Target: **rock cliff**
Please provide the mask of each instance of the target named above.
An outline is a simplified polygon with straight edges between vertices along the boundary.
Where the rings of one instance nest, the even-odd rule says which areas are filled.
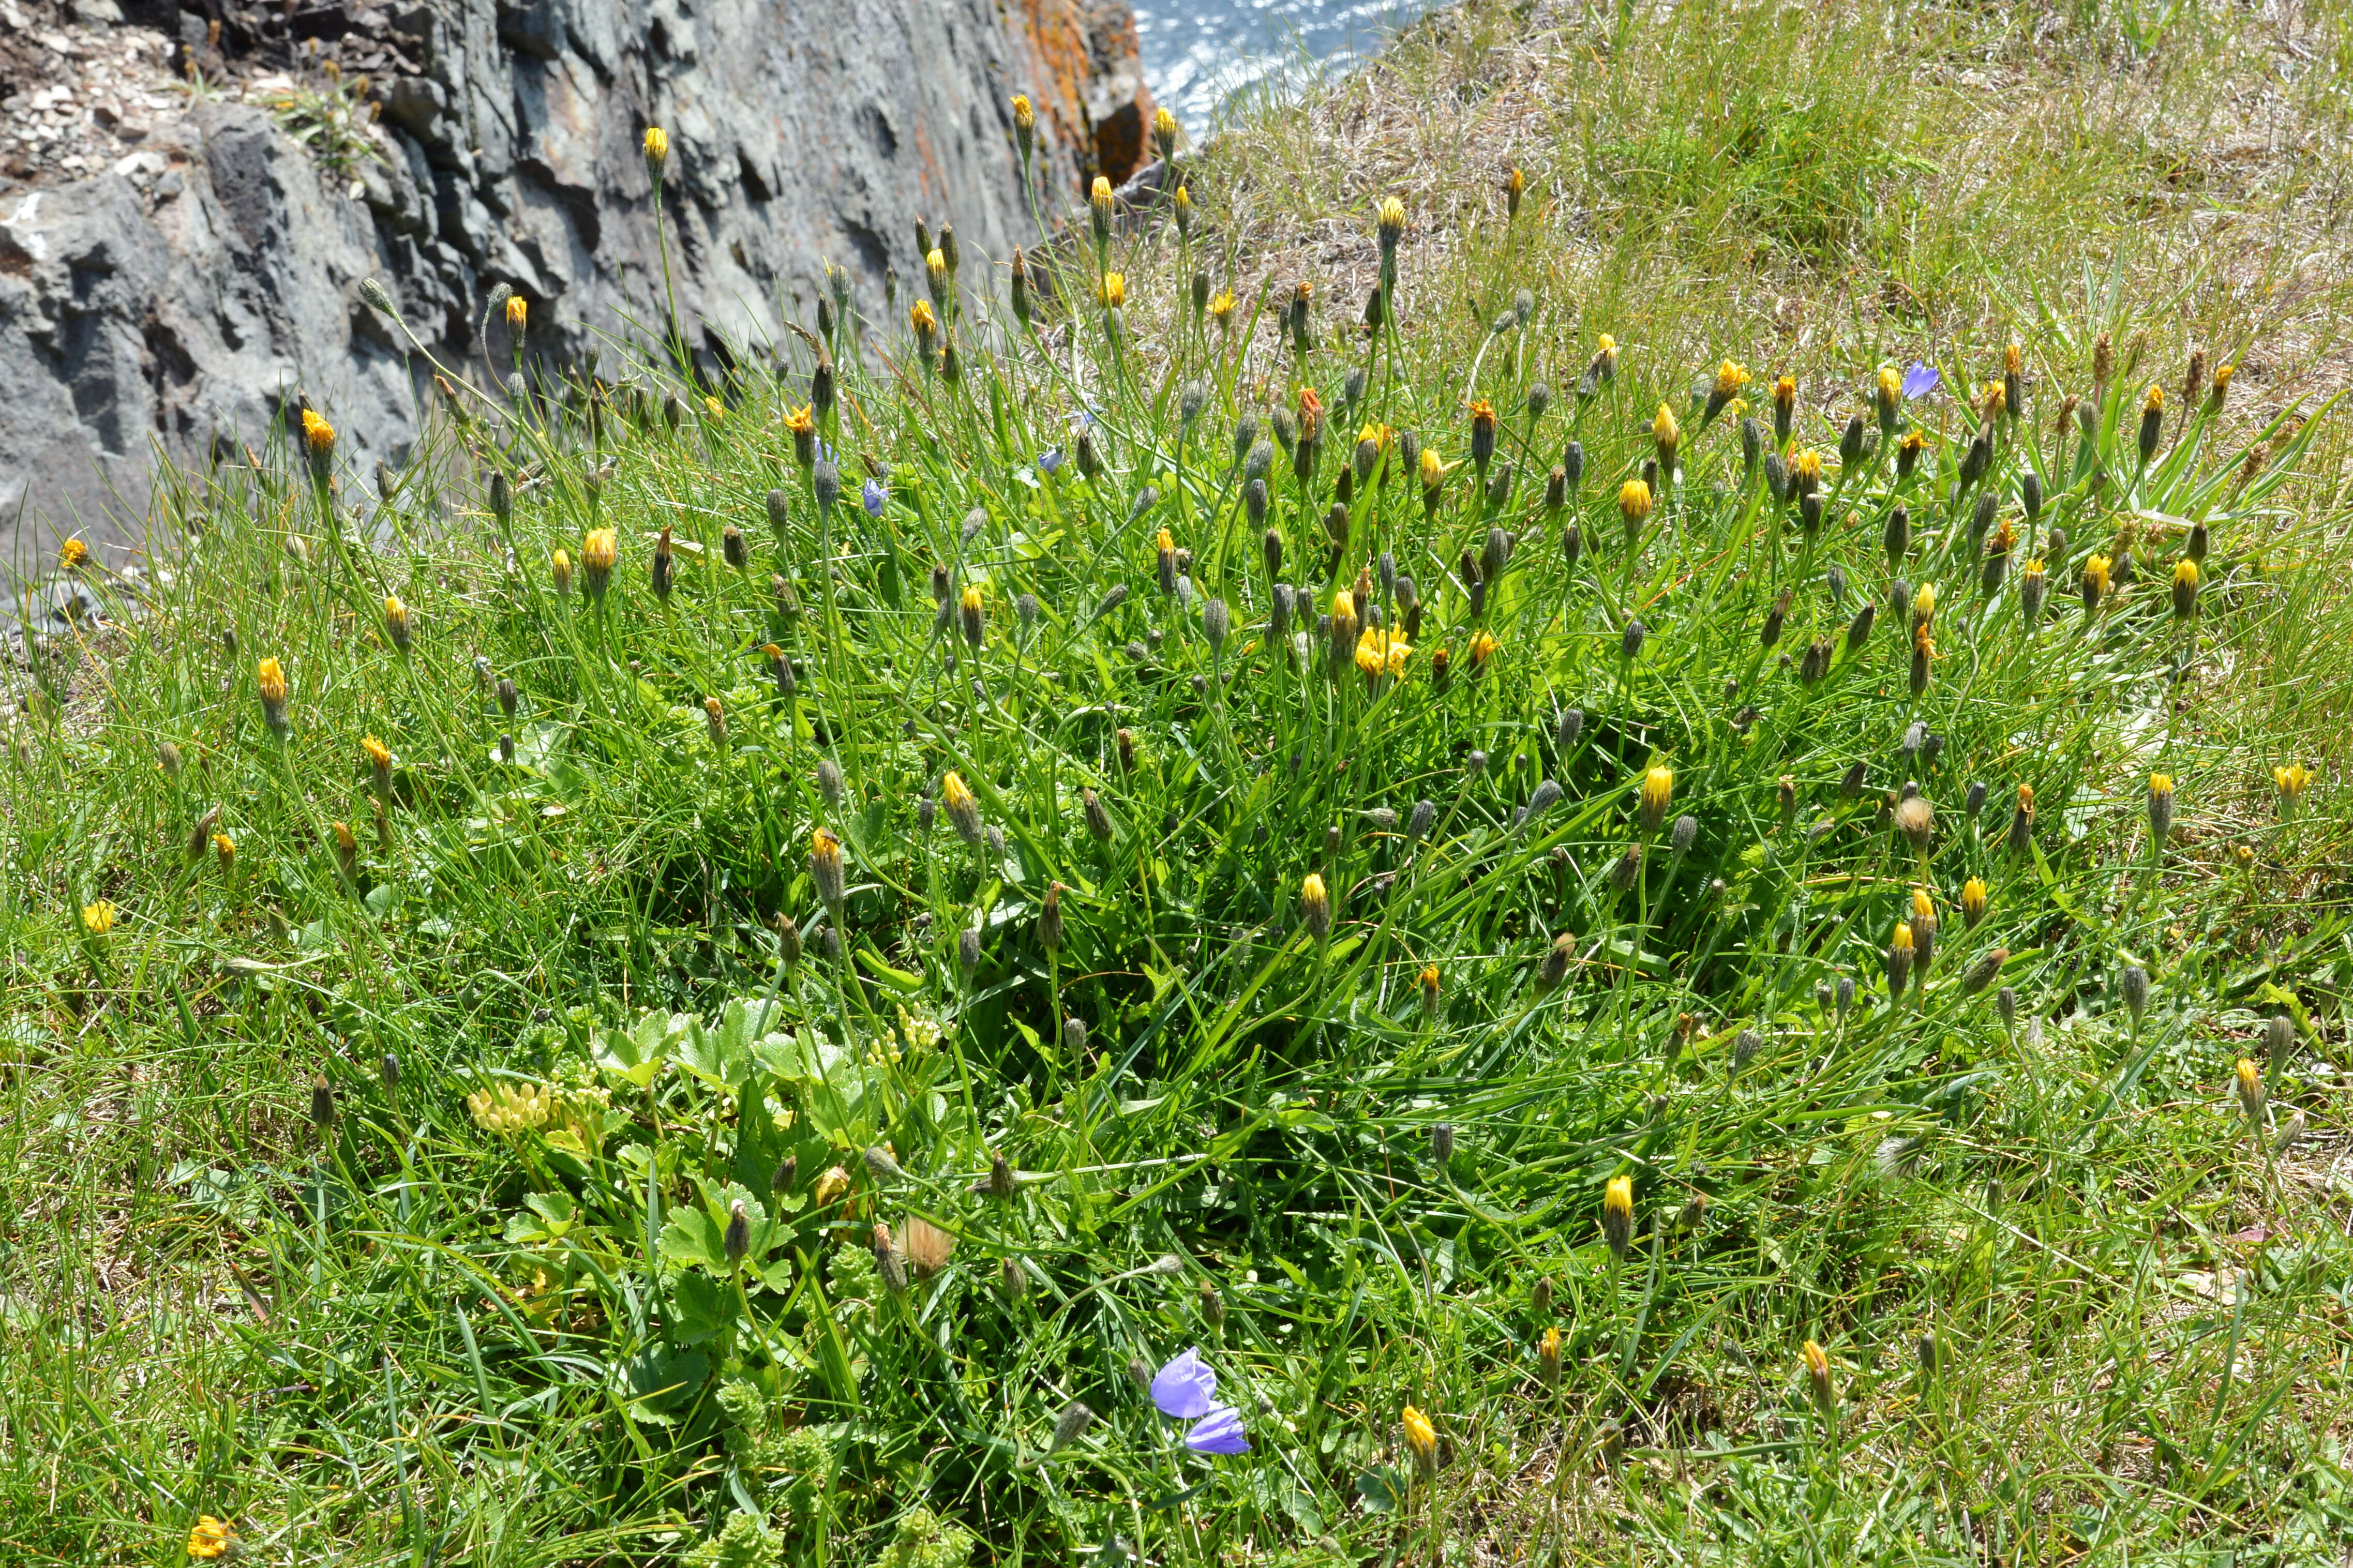
[[[191,464],[261,442],[303,397],[330,413],[357,452],[400,464],[417,428],[410,374],[385,323],[361,301],[361,283],[381,278],[415,329],[449,356],[507,349],[477,341],[483,293],[504,282],[530,303],[529,353],[572,363],[649,321],[663,283],[641,133],[659,123],[672,140],[662,205],[680,312],[702,357],[776,341],[786,314],[806,321],[828,263],[849,271],[859,310],[879,318],[886,271],[917,279],[916,224],[952,222],[966,255],[1001,260],[1102,173],[1119,182],[1145,161],[1149,115],[1127,0],[0,0],[0,516],[16,570],[35,569],[68,531],[100,543],[139,540],[156,455]],[[1015,92],[1037,103],[1038,147],[1026,190],[1011,129]]]

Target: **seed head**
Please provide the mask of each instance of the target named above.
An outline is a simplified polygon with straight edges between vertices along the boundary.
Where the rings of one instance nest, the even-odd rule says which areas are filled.
[[[1915,852],[1926,852],[1933,831],[1933,810],[1925,795],[1915,795],[1899,802],[1894,813],[1894,824],[1897,829],[1911,844]]]
[[[1535,988],[1539,995],[1548,994],[1558,988],[1566,979],[1574,958],[1577,941],[1574,933],[1564,931],[1548,946],[1539,963],[1535,978]],[[1434,970],[1429,972],[1434,976]]]
[[[2149,995],[2149,979],[2146,970],[2138,964],[2126,964],[2118,975],[2117,987],[2120,995],[2136,1027],[2144,1016]]]
[[[1963,984],[1964,994],[1972,996],[1980,993],[1997,978],[2009,955],[2008,949],[1997,946],[1981,956],[1965,974]]]

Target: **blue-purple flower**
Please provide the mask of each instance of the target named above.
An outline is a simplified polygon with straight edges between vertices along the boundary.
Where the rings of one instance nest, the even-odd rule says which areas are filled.
[[[869,478],[864,483],[861,493],[862,505],[869,517],[879,519],[884,509],[887,499],[887,491],[876,479]]]
[[[1055,472],[1065,459],[1059,447],[1049,447],[1039,455],[1036,466],[1042,471],[1050,475]]]
[[[1203,1362],[1198,1348],[1193,1346],[1166,1363],[1153,1379],[1149,1389],[1156,1407],[1170,1418],[1193,1422],[1184,1439],[1188,1449],[1200,1454],[1229,1456],[1249,1452],[1251,1447],[1234,1407],[1216,1404],[1217,1377],[1213,1370]]]
[[[1198,1420],[1208,1415],[1215,1405],[1217,1381],[1214,1371],[1202,1362],[1198,1347],[1190,1348],[1166,1363],[1153,1379],[1149,1390],[1155,1405],[1164,1415],[1178,1420]]]
[[[1936,390],[1941,384],[1941,375],[1936,368],[1915,360],[1908,369],[1902,383],[1902,395],[1908,401],[1924,397]]]
[[[1250,1452],[1251,1445],[1242,1427],[1238,1413],[1233,1407],[1221,1405],[1214,1407],[1188,1431],[1185,1439],[1187,1447],[1192,1451],[1208,1455],[1230,1456]]]

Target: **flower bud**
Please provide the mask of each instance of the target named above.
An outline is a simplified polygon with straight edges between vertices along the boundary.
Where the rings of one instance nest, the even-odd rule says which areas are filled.
[[[1620,1174],[1609,1178],[1606,1184],[1601,1221],[1605,1240],[1613,1255],[1622,1260],[1630,1246],[1634,1218],[1630,1176]]]

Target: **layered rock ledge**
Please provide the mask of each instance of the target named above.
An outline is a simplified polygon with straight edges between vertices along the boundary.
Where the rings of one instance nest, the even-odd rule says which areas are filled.
[[[35,571],[69,532],[115,553],[140,541],[158,458],[191,465],[264,443],[304,397],[331,415],[359,456],[401,464],[417,430],[411,368],[360,286],[379,277],[438,354],[480,356],[483,294],[503,282],[529,301],[531,354],[575,363],[648,321],[663,285],[641,132],[661,124],[672,141],[662,205],[680,312],[705,363],[778,338],[786,315],[806,321],[828,264],[849,270],[859,309],[879,317],[886,271],[919,279],[915,225],[952,222],[966,256],[1001,261],[1102,173],[1119,182],[1145,162],[1150,113],[1126,0],[0,0],[0,507],[16,572]],[[1036,101],[1039,145],[1026,189],[1011,132],[1015,92]]]

